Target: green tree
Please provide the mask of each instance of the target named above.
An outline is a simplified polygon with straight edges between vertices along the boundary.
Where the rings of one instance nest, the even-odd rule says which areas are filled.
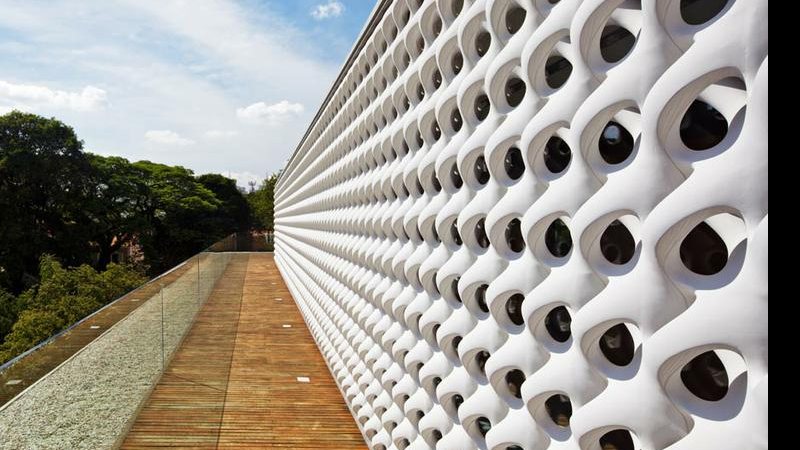
[[[87,264],[73,269],[65,268],[52,256],[46,255],[41,258],[39,274],[40,283],[22,294],[16,303],[22,310],[13,326],[0,347],[0,362],[10,359],[85,317],[106,304],[145,282],[145,277],[126,267],[110,263],[108,270],[100,273]]]
[[[281,174],[281,170],[268,176],[255,191],[249,193],[247,197],[253,217],[253,223],[254,227],[262,230],[274,230],[274,194],[275,186]]]
[[[152,221],[152,228],[139,238],[146,258],[154,273],[160,273],[167,270],[221,238],[203,224],[205,220],[217,213],[221,203],[212,192],[195,178],[191,170],[178,166],[170,166],[144,161],[140,161],[132,164],[145,172],[145,181],[153,197],[145,215]]]
[[[90,217],[92,226],[91,237],[92,243],[97,246],[98,256],[95,267],[99,270],[104,270],[111,261],[112,254],[137,237],[150,231],[152,224],[152,218],[148,216],[148,211],[152,209],[153,197],[146,180],[147,172],[121,157],[105,157],[88,153],[89,160],[93,169],[92,178],[92,194],[84,207]]]
[[[218,212],[208,219],[209,230],[214,230],[217,235],[223,236],[233,232],[250,230],[251,222],[251,217],[249,205],[245,196],[237,186],[236,181],[218,174],[205,174],[197,177],[198,181],[205,187],[212,192],[220,202]]]
[[[34,282],[39,255],[46,253],[58,254],[67,263],[76,265],[91,260],[88,235],[88,220],[82,207],[89,194],[91,166],[82,150],[82,143],[75,134],[72,128],[53,118],[49,119],[31,114],[15,111],[0,117],[0,272],[13,292],[18,292]]]

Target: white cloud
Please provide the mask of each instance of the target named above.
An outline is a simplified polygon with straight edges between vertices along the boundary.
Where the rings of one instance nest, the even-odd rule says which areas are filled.
[[[52,107],[83,112],[100,110],[108,106],[107,91],[90,85],[85,87],[79,92],[70,92],[58,90],[53,90],[45,86],[26,84],[16,84],[0,80],[0,102],[13,104],[18,106],[34,108],[41,107],[47,108]]]
[[[191,145],[195,143],[193,140],[181,137],[178,133],[170,130],[150,130],[145,133],[145,138],[150,141],[161,144],[183,146]]]
[[[210,130],[206,132],[205,131],[204,136],[211,139],[215,139],[235,137],[239,134],[237,131],[227,130]]]
[[[298,103],[291,103],[286,100],[268,106],[265,102],[258,102],[242,108],[236,109],[236,116],[243,120],[253,122],[265,121],[269,123],[274,124],[291,117],[299,115],[304,111],[303,105]]]
[[[324,4],[319,4],[312,10],[311,14],[315,19],[320,20],[341,16],[344,11],[345,7],[341,2],[335,0],[331,0]]]
[[[264,178],[264,176],[254,174],[250,172],[244,171],[246,172],[229,172],[222,174],[237,181],[237,185],[245,188],[249,188],[249,182],[254,182],[257,189],[260,185]]]

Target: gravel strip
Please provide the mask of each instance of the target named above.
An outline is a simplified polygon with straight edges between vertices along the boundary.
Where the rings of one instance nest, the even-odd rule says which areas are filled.
[[[167,360],[176,349],[230,258],[229,254],[217,253],[204,256],[201,262],[201,277],[195,267],[163,289],[163,320],[162,315],[162,296],[157,294],[86,347],[5,406],[0,412],[0,449],[96,449],[113,448],[158,379],[162,369],[162,322],[163,328],[164,352]]]

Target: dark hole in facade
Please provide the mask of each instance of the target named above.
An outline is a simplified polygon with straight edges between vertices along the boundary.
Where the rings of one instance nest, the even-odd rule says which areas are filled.
[[[625,127],[614,121],[610,121],[606,125],[598,141],[599,151],[602,158],[609,164],[619,164],[626,160],[633,152],[634,140],[632,136]]]
[[[440,72],[437,68],[434,73],[432,78],[433,84],[435,89],[438,89],[441,85],[442,81],[442,77]]]
[[[553,54],[547,58],[545,66],[545,80],[548,86],[553,89],[558,89],[564,85],[572,72],[572,64],[564,57],[558,54]]]
[[[701,222],[682,240],[680,247],[680,257],[685,267],[695,273],[702,275],[713,275],[723,270],[727,263],[728,259],[728,250],[726,244],[713,228],[705,222]]]
[[[635,351],[633,338],[626,325],[621,323],[608,329],[601,337],[599,341],[599,346],[604,356],[613,364],[619,366],[626,366],[633,360]]]
[[[556,341],[562,343],[567,341],[571,336],[571,317],[565,306],[558,306],[550,311],[545,318],[544,322],[545,328],[550,336]]]
[[[571,234],[566,224],[560,219],[556,219],[550,224],[545,233],[545,244],[548,250],[553,256],[561,258],[565,256],[571,251],[572,243]]]
[[[715,17],[726,7],[728,0],[681,0],[680,5],[680,11],[682,19],[688,24],[693,25],[699,25],[709,21]]]
[[[600,48],[601,54],[604,60],[609,63],[615,63],[621,60],[628,54],[635,44],[636,38],[632,33],[623,27],[613,24],[609,24],[603,29],[600,40]]]
[[[564,140],[557,136],[552,136],[548,141],[545,146],[543,154],[545,164],[548,170],[553,173],[556,174],[563,172],[569,164],[571,159],[571,150],[567,143]]]
[[[508,300],[506,304],[506,312],[509,318],[513,324],[518,325],[524,325],[524,320],[522,314],[522,304],[525,298],[522,294],[518,293],[511,296]]]
[[[490,429],[491,429],[492,425],[488,418],[481,416],[476,421],[476,425],[479,432],[484,438]]]
[[[504,160],[504,168],[509,177],[513,180],[517,180],[523,175],[525,168],[524,161],[520,149],[516,147],[510,147],[506,153]]]
[[[682,368],[680,373],[681,379],[686,388],[696,396],[707,401],[718,401],[724,398],[728,391],[729,385],[728,375],[722,362],[714,351],[707,351],[694,358]]]
[[[480,155],[476,160],[474,168],[474,172],[477,182],[482,185],[487,183],[490,177],[490,175],[484,156]]]
[[[435,192],[440,192],[442,188],[440,183],[437,177],[435,172],[432,172],[431,181]],[[434,226],[434,233],[436,231]]]
[[[475,358],[477,366],[481,374],[485,376],[485,365],[487,361],[490,356],[489,352],[483,350],[478,352]]]
[[[463,6],[463,0],[453,0],[452,4],[451,5],[451,10],[454,17],[458,16],[462,10]]]
[[[461,52],[457,52],[452,58],[451,65],[454,75],[457,75],[461,70],[463,66],[463,56]]]
[[[475,38],[475,48],[476,52],[479,57],[483,57],[487,53],[489,48],[491,44],[491,36],[488,31],[483,31]]]
[[[431,129],[434,139],[438,141],[439,140],[441,136],[441,131],[438,122],[434,121],[432,125]]]
[[[451,125],[454,131],[456,132],[460,131],[461,127],[462,127],[463,123],[462,117],[459,110],[457,108],[453,110],[453,112],[451,116]]]
[[[572,413],[572,408],[570,399],[565,395],[559,393],[548,398],[545,402],[545,408],[548,415],[553,421],[557,425],[561,427],[568,427]]]
[[[525,382],[526,378],[524,374],[520,369],[514,369],[506,373],[505,378],[507,386],[511,395],[517,398],[522,398],[521,391],[521,385]]]
[[[475,236],[478,246],[482,248],[489,248],[490,242],[485,229],[485,219],[481,218],[477,223],[475,227]]]
[[[474,108],[474,112],[476,117],[478,121],[482,121],[488,116],[490,108],[490,104],[488,96],[484,94],[477,97],[475,101]]]
[[[451,400],[453,404],[455,411],[459,411],[458,410],[462,403],[463,405],[464,399],[460,394],[456,394],[452,396]]]
[[[630,232],[624,224],[618,220],[614,220],[606,229],[601,236],[600,241],[600,250],[606,260],[615,265],[624,265],[632,259],[636,249],[636,244],[633,237]]]
[[[609,432],[600,437],[599,442],[601,450],[634,450],[634,446],[632,438],[629,431],[621,429],[616,429]]]
[[[454,242],[458,245],[462,245],[462,240],[459,233],[456,220],[451,225],[451,236]]]
[[[505,235],[506,241],[510,249],[514,252],[518,253],[522,251],[525,247],[525,243],[522,234],[521,227],[521,223],[519,219],[512,219],[507,226],[505,231]]]
[[[451,180],[453,184],[456,188],[460,188],[463,184],[463,180],[460,174],[460,172],[458,168],[456,163],[453,163],[451,170]]]
[[[455,278],[452,282],[451,284],[452,290],[454,296],[458,302],[462,302],[461,297],[458,290],[458,283],[460,279],[461,278]]]
[[[485,295],[489,285],[483,284],[477,288],[475,293],[476,303],[480,310],[484,312],[488,312],[489,310],[486,300]]]
[[[526,84],[521,79],[516,77],[512,77],[507,81],[505,89],[505,94],[507,102],[511,107],[516,107],[521,103],[524,98],[526,91]]]
[[[690,149],[696,151],[706,150],[717,145],[724,139],[728,132],[728,123],[726,119],[719,111],[709,104],[700,100],[695,100],[690,106],[682,118],[680,125],[680,134],[682,142]]]
[[[510,34],[515,34],[522,26],[525,20],[526,16],[526,10],[518,5],[515,5],[507,11],[506,16],[506,28]]]
[[[423,100],[425,95],[425,90],[421,83],[417,88],[417,97],[419,101],[422,101]]]

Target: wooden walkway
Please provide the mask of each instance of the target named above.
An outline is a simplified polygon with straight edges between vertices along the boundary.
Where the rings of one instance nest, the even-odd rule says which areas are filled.
[[[122,448],[129,449],[165,447],[176,448],[266,448],[301,449],[366,449],[365,443],[276,267],[271,253],[239,253],[234,256],[174,357],[122,443]],[[308,377],[310,382],[300,382],[297,377]]]

